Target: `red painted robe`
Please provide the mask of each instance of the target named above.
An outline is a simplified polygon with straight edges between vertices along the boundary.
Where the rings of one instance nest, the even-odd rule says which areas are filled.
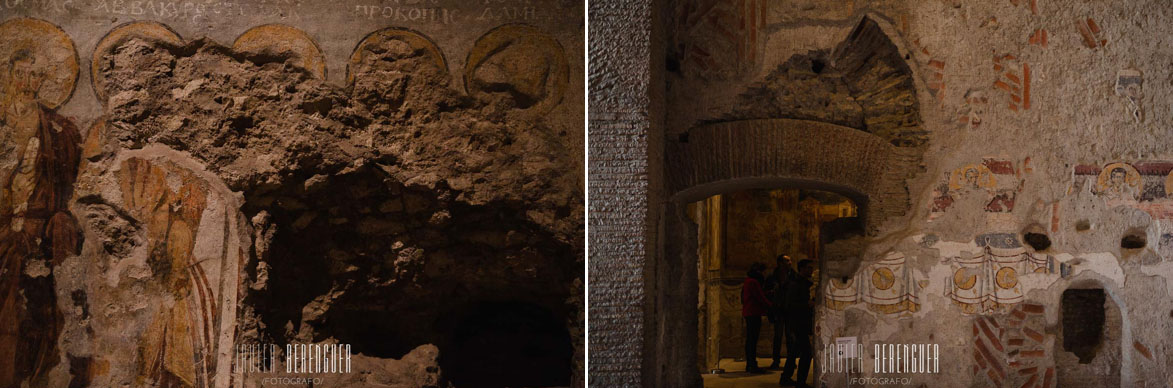
[[[34,136],[40,139],[39,153],[34,163],[33,188],[24,214],[13,214],[13,203],[0,205],[0,388],[19,386],[21,380],[29,379],[34,387],[45,384],[39,381],[58,360],[56,345],[63,319],[57,305],[53,275],[30,277],[24,273],[26,264],[33,259],[47,260],[51,269],[67,257],[79,253],[82,238],[78,224],[68,208],[78,171],[80,150],[80,136],[76,126],[66,118],[42,105],[38,127]],[[14,231],[12,227],[13,218],[24,217],[22,231]],[[17,173],[2,184],[10,188]]]

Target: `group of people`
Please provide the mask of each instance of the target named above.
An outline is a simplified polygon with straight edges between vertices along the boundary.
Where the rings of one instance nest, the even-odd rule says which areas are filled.
[[[787,355],[779,386],[809,387],[806,383],[812,356],[810,337],[813,332],[813,311],[814,303],[810,291],[812,284],[811,277],[814,271],[814,261],[807,259],[800,260],[792,272],[790,257],[781,254],[776,260],[776,267],[769,277],[765,276],[766,266],[758,261],[751,265],[742,287],[742,313],[746,328],[745,333],[746,373],[764,373],[763,369],[757,365],[757,345],[762,325],[762,317],[766,316],[774,328],[772,363],[769,369],[778,369],[781,358],[781,345],[784,337],[786,342]],[[790,379],[795,372],[797,362],[797,377]]]

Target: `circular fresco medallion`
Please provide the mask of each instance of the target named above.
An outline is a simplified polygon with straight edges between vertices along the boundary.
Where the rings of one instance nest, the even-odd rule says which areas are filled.
[[[546,113],[560,103],[569,85],[569,66],[562,46],[556,39],[532,26],[521,24],[506,24],[493,29],[477,40],[467,57],[464,74],[464,83],[466,91],[470,96],[481,97],[497,94],[503,94],[513,99],[518,109],[539,114]]]
[[[872,276],[872,282],[875,288],[879,290],[887,290],[893,286],[895,282],[895,278],[893,272],[887,268],[880,268],[875,270]]]
[[[109,55],[120,45],[130,39],[140,39],[150,41],[166,43],[175,46],[183,45],[181,37],[168,27],[158,22],[146,21],[137,21],[120,25],[109,32],[99,41],[93,52],[91,62],[91,86],[100,103],[105,104],[107,100],[107,83],[106,76],[100,70],[100,66],[105,58]]]
[[[953,276],[953,281],[955,286],[960,289],[967,290],[972,289],[976,284],[977,275],[970,273],[969,268],[959,268]]]
[[[996,272],[996,282],[999,287],[1005,289],[1010,289],[1014,287],[1018,284],[1017,273],[1012,267],[1003,267]]]
[[[1137,199],[1139,195],[1141,187],[1141,178],[1139,172],[1132,166],[1126,163],[1120,162],[1109,164],[1103,168],[1097,177],[1096,186],[1096,192],[1109,198],[1120,199]]]
[[[322,80],[326,79],[326,64],[325,57],[315,41],[307,34],[300,30],[289,26],[278,24],[269,24],[255,27],[248,30],[237,38],[232,46],[234,51],[252,54],[258,54],[284,56],[292,56],[297,64],[311,73],[314,77]]]
[[[846,281],[840,279],[842,278],[832,278],[831,281],[832,286],[837,289],[846,289],[850,287],[854,281],[852,278],[846,278]]]
[[[57,108],[70,98],[75,88],[79,70],[78,57],[73,41],[65,32],[56,26],[43,20],[19,17],[9,20],[0,25],[0,66],[4,66],[0,75],[0,103],[7,103],[10,98],[7,94],[22,90],[32,93],[41,104],[49,108]]]
[[[448,69],[445,57],[433,41],[421,34],[404,28],[391,27],[376,31],[369,34],[355,47],[349,60],[347,71],[347,85],[353,83],[355,75],[364,59],[369,55],[385,53],[396,44],[401,44],[414,53],[425,56],[429,61],[446,74]]]

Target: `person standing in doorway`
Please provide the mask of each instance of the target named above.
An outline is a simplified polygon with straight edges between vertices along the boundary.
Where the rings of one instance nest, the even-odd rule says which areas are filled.
[[[779,382],[779,386],[796,386],[805,388],[810,386],[805,382],[810,369],[812,354],[810,339],[813,330],[813,312],[814,302],[811,298],[810,289],[813,284],[810,279],[814,271],[814,262],[808,259],[804,259],[798,262],[797,269],[798,275],[792,279],[787,288],[785,302],[787,337],[787,350],[788,356]],[[795,371],[796,358],[798,371],[794,381],[790,377]]]
[[[765,265],[758,262],[751,264],[742,287],[742,314],[745,321],[745,337],[746,373],[764,373],[763,369],[759,368],[757,364],[757,343],[760,335],[761,325],[761,317],[771,309],[771,304],[764,291],[763,286]]]
[[[785,327],[784,323],[785,315],[783,309],[786,291],[786,287],[794,275],[791,270],[790,256],[780,255],[776,258],[776,267],[772,273],[765,281],[765,290],[771,302],[772,307],[769,312],[768,318],[773,327],[772,356],[773,360],[769,369],[775,370],[780,368],[781,352]]]

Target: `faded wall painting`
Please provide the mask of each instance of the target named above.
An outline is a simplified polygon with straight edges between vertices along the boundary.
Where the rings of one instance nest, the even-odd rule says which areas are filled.
[[[479,38],[468,55],[464,75],[464,85],[468,94],[477,98],[506,99],[512,101],[513,107],[538,115],[547,113],[561,102],[567,90],[569,71],[563,48],[555,39],[535,28],[524,24],[510,24],[495,28]]]
[[[258,385],[262,377],[284,374],[283,364],[260,367],[237,358],[238,345],[351,344],[355,373],[328,376],[325,386],[464,386],[480,383],[508,386],[583,386],[583,241],[581,5],[554,1],[524,5],[467,3],[401,8],[347,2],[316,5],[245,1],[172,10],[144,4],[0,4],[0,169],[0,387],[234,387]],[[543,367],[523,376],[505,372],[509,361]]]
[[[87,273],[88,277],[71,277],[58,286],[72,290],[73,299],[87,302],[81,310],[68,313],[66,332],[72,339],[62,347],[72,358],[71,368],[80,371],[71,378],[72,383],[96,386],[113,385],[126,381],[143,386],[198,387],[222,386],[232,381],[230,361],[218,356],[232,347],[238,333],[238,307],[242,275],[240,271],[248,261],[248,241],[243,229],[239,198],[197,164],[176,151],[157,146],[125,151],[99,159],[89,165],[78,183],[76,208],[82,215],[84,232],[90,237],[80,256],[67,260],[62,269],[68,273]],[[90,305],[104,305],[103,310],[90,313]],[[103,135],[101,125],[90,134]]]
[[[988,158],[979,163],[969,164],[948,172],[933,192],[933,200],[931,206],[930,220],[939,217],[958,202],[969,203],[966,207],[980,206],[985,213],[1011,213],[1014,209],[1017,195],[1021,192],[1025,181],[1023,174],[1028,171],[1030,159],[1025,159],[1020,167],[1011,161],[992,158]]]
[[[778,254],[797,254],[801,244],[802,232],[799,228],[799,192],[793,191],[748,190],[725,195],[727,205],[725,223],[726,252],[725,269],[747,269],[753,262],[771,263]]]
[[[1101,166],[1081,164],[1074,167],[1074,181],[1070,189],[1073,195],[1082,192],[1088,192],[1114,206],[1119,205],[1137,209],[1149,214],[1155,220],[1168,220],[1173,219],[1173,172],[1173,162],[1159,161],[1116,162]]]
[[[293,27],[277,24],[271,24],[254,27],[240,35],[232,45],[234,51],[251,55],[284,56],[292,58],[299,67],[307,71],[317,79],[326,79],[326,65],[325,58],[321,51],[311,37],[304,32]]]
[[[925,276],[907,265],[905,255],[899,252],[891,252],[875,263],[861,269],[854,277],[840,278],[830,278],[823,292],[826,305],[830,309],[840,311],[863,301],[869,310],[880,314],[915,313],[920,310],[922,290],[927,287],[928,281]]]
[[[15,386],[26,379],[42,385],[48,371],[59,362],[57,340],[63,325],[55,291],[53,269],[67,257],[77,253],[81,243],[77,222],[68,206],[77,174],[80,138],[76,124],[54,110],[71,97],[78,75],[78,60],[72,40],[56,26],[41,20],[18,18],[0,24],[0,57],[4,65],[0,82],[0,158],[0,255],[0,386]]]
[[[967,314],[986,314],[1004,312],[1009,308],[1024,301],[1024,288],[1019,281],[1019,277],[1031,274],[1049,275],[1058,273],[1057,264],[1052,257],[1030,252],[1021,244],[1016,234],[1006,233],[991,233],[977,236],[974,240],[976,255],[948,257],[943,259],[943,263],[951,264],[952,276],[944,278],[946,295]]]
[[[1124,98],[1127,106],[1126,112],[1138,123],[1144,122],[1144,112],[1143,105],[1144,101],[1143,84],[1143,75],[1138,69],[1122,69],[1117,74],[1115,89],[1116,95]]]
[[[194,257],[195,236],[207,204],[207,191],[189,172],[178,169],[171,163],[152,164],[143,159],[131,158],[121,164],[119,174],[124,204],[135,219],[142,220],[147,233],[147,263],[156,274],[155,279],[166,292],[162,309],[156,313],[143,336],[139,349],[142,360],[139,383],[166,386],[209,386],[215,352],[213,336],[219,311],[215,309],[218,291],[209,280],[205,267],[219,262],[204,263]],[[169,181],[179,181],[178,189],[169,188]]]
[[[93,52],[91,60],[90,73],[92,88],[99,102],[103,105],[107,104],[108,98],[107,92],[113,86],[108,83],[112,75],[116,77],[126,74],[118,74],[115,66],[112,62],[115,58],[113,50],[121,47],[133,38],[140,41],[177,47],[183,44],[182,38],[167,26],[160,23],[148,21],[137,21],[123,24],[116,27],[106,34],[97,44]],[[117,77],[121,80],[125,78]]]
[[[725,268],[745,270],[751,262],[761,262],[772,266],[777,255],[789,255],[795,263],[802,258],[819,259],[822,246],[820,238],[822,224],[838,219],[858,217],[858,211],[855,204],[848,199],[834,193],[810,190],[747,190],[726,194],[725,242],[726,256]]]

